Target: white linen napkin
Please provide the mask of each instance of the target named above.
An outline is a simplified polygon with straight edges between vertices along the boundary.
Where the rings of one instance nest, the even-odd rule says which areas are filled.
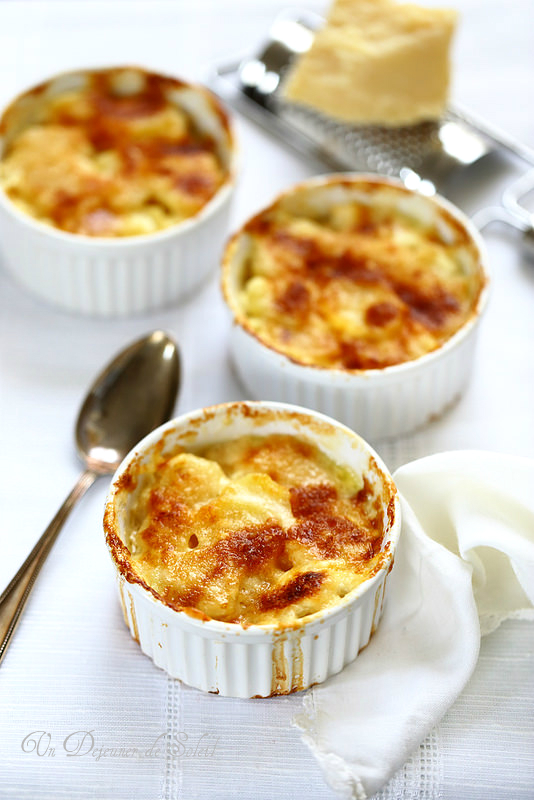
[[[327,782],[341,797],[365,800],[379,790],[410,756],[461,693],[476,664],[481,636],[495,629],[503,619],[513,616],[534,619],[534,461],[484,452],[456,451],[423,458],[401,468],[393,475],[401,494],[403,526],[393,572],[389,575],[383,619],[369,645],[342,673],[306,694],[303,714],[294,720],[322,768]]]

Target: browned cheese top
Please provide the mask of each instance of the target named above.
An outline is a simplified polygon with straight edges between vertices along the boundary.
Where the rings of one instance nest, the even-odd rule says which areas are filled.
[[[329,608],[381,568],[386,554],[381,551],[384,535],[391,523],[392,505],[391,486],[383,487],[333,462],[313,444],[294,436],[276,434],[247,436],[218,444],[199,452],[179,452],[170,457],[156,456],[135,479],[137,494],[128,515],[125,543],[130,552],[133,571],[129,578],[145,584],[153,594],[175,609],[195,610],[201,617],[235,623],[292,625],[318,611]],[[130,492],[133,484],[126,480],[121,491]]]
[[[346,370],[376,370],[413,360],[437,349],[473,317],[485,280],[477,247],[461,225],[444,210],[431,214],[424,207],[430,200],[410,197],[403,189],[393,187],[362,189],[361,197],[332,203],[311,203],[282,200],[252,219],[230,245],[229,253],[237,252],[244,239],[247,243],[236,293],[225,291],[239,321],[263,343],[299,364]]]
[[[10,136],[0,164],[0,183],[9,197],[19,208],[40,221],[66,232],[96,237],[118,237],[155,233],[194,215],[214,196],[229,174],[219,156],[214,139],[195,125],[192,117],[174,99],[186,85],[178,80],[134,68],[117,68],[90,73],[83,87],[52,94],[39,87],[17,101],[5,114],[2,127],[7,130],[11,122],[24,111],[24,104],[34,103],[36,111],[15,136]],[[204,99],[224,129],[228,122],[212,97],[206,91]]]

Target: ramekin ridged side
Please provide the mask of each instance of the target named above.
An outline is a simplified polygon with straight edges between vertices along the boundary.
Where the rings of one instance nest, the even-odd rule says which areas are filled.
[[[385,369],[373,375],[343,372],[339,370],[320,370],[296,364],[266,346],[238,324],[234,323],[230,336],[230,345],[233,361],[241,381],[251,396],[300,405],[322,412],[338,420],[371,441],[393,438],[412,431],[437,417],[461,395],[471,374],[478,324],[478,319],[463,334],[460,341],[452,341],[437,351],[414,362]]]
[[[228,152],[228,177],[216,193],[196,215],[159,232],[118,238],[100,238],[68,233],[42,223],[19,209],[0,188],[0,239],[3,263],[16,281],[38,297],[69,312],[106,317],[124,316],[149,311],[182,302],[201,286],[217,268],[227,234],[237,168],[237,147],[231,119],[218,100],[202,86],[184,85],[185,89],[199,93],[206,101],[194,110],[199,119],[205,114],[207,126],[216,119],[222,147]],[[94,71],[78,70],[55,77],[42,86],[67,83]],[[4,146],[0,135],[0,152]]]
[[[106,528],[108,543],[117,574],[121,603],[126,623],[144,653],[169,674],[198,689],[227,696],[246,698],[288,694],[321,682],[342,670],[368,642],[379,622],[383,606],[387,575],[391,568],[400,528],[400,509],[393,482],[376,453],[358,436],[340,424],[322,415],[298,407],[275,403],[232,403],[189,414],[164,426],[144,439],[127,458],[116,473],[106,505]],[[170,608],[153,595],[146,585],[131,578],[110,542],[109,532],[117,525],[116,500],[117,488],[130,463],[164,438],[169,448],[180,441],[190,444],[200,441],[204,446],[208,441],[254,432],[292,431],[301,435],[305,429],[314,441],[313,428],[315,424],[333,429],[332,448],[340,448],[345,456],[342,462],[351,465],[347,455],[353,452],[354,464],[368,463],[375,480],[384,481],[391,493],[393,512],[384,539],[384,559],[379,571],[329,609],[315,613],[301,623],[277,629],[274,625],[244,627],[236,624],[204,619]],[[275,418],[262,427],[256,415],[263,411]],[[206,411],[209,424],[197,426]],[[325,443],[324,432],[316,440]],[[311,428],[307,428],[304,421],[311,421]]]
[[[236,309],[233,273],[238,269],[239,247],[233,247],[240,234],[236,233],[227,246],[223,260],[223,294],[232,316],[230,339],[231,357],[241,382],[253,398],[298,404],[324,413],[340,421],[372,442],[389,439],[412,432],[440,415],[461,396],[471,374],[480,320],[488,301],[488,259],[482,237],[467,217],[453,205],[441,197],[423,198],[443,209],[461,224],[478,250],[485,283],[480,293],[473,315],[453,336],[437,349],[414,360],[380,369],[354,370],[330,369],[299,364],[266,344],[250,330]],[[365,181],[405,187],[396,180],[376,176],[349,174],[315,178],[298,185],[281,194],[281,198],[308,186],[312,188],[348,180]]]
[[[71,312],[105,317],[122,316],[149,311],[183,301],[205,282],[217,267],[228,228],[233,186],[226,185],[212,201],[193,220],[188,220],[176,227],[150,236],[131,237],[123,241],[110,242],[63,234],[52,229],[48,230],[17,210],[0,191],[0,235],[3,263],[16,280],[41,299]]]
[[[356,601],[338,611],[336,615],[319,619],[296,630],[288,629],[279,633],[248,628],[236,633],[233,625],[207,623],[188,617],[183,625],[179,613],[163,608],[140,585],[128,583],[119,576],[119,588],[124,617],[132,635],[138,642],[143,652],[171,676],[201,690],[227,696],[245,698],[274,696],[292,693],[325,681],[355,659],[361,649],[367,645],[379,622],[382,610],[387,573],[383,570],[374,586]]]

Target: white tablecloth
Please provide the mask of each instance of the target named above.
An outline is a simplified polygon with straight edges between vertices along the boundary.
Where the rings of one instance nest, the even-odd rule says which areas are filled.
[[[169,678],[140,653],[123,624],[100,524],[107,483],[103,478],[77,508],[45,566],[10,649],[0,669],[0,798],[171,799],[306,796],[328,800],[335,797],[291,722],[302,706],[301,695],[263,701],[240,701],[204,695]],[[74,453],[72,429],[82,396],[98,370],[123,344],[158,326],[174,334],[183,348],[184,380],[177,411],[246,396],[231,372],[227,352],[228,325],[215,278],[187,305],[125,320],[99,320],[67,315],[35,301],[0,270],[0,424],[3,459],[1,478],[0,589],[7,583],[72,486],[80,469]],[[19,90],[57,71],[81,65],[136,62],[202,80],[211,64],[259,43],[282,3],[265,0],[211,0],[152,2],[34,2],[1,0],[0,5],[0,106]],[[483,641],[479,664],[465,692],[392,782],[379,793],[379,798],[534,798],[534,624],[511,620]],[[413,436],[376,445],[391,471],[408,460],[444,450],[473,448],[529,456],[534,453],[534,261],[529,261],[515,232],[497,227],[486,234],[494,276],[491,305],[482,326],[473,379],[463,399],[441,419]],[[533,0],[518,0],[506,6],[496,0],[458,0],[462,17],[455,49],[455,99],[533,147],[534,56],[531,27]],[[238,120],[244,163],[233,215],[233,227],[267,203],[280,190],[313,170],[247,121]],[[502,188],[527,169],[525,164],[500,159],[453,186],[449,194],[468,214],[498,201]],[[324,2],[290,3],[323,11]]]

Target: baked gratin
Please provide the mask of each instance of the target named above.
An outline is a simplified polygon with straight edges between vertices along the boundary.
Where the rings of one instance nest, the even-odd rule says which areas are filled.
[[[247,435],[190,452],[182,451],[164,455],[157,449],[141,467],[136,461],[121,479],[119,492],[130,493],[135,489],[135,502],[130,502],[123,528],[125,535],[121,546],[108,519],[107,526],[108,543],[128,566],[127,580],[140,583],[168,606],[210,619],[243,625],[292,625],[340,603],[341,599],[380,570],[390,554],[382,550],[384,535],[391,525],[393,510],[393,487],[374,485],[362,475],[336,463],[310,441],[289,434]]]
[[[177,79],[130,66],[66,75],[63,87],[58,80],[43,84],[20,96],[6,111],[0,124],[0,136],[5,140],[0,165],[0,184],[4,192],[17,207],[38,221],[65,232],[93,237],[127,237],[159,232],[196,215],[214,196],[228,178],[230,138],[227,118],[217,101],[203,88],[189,85]],[[209,118],[204,109],[208,109],[215,122],[210,125],[198,123]]]
[[[233,697],[265,697],[300,691],[340,671],[366,646],[381,620],[388,575],[392,567],[401,525],[400,501],[392,479],[379,457],[357,434],[333,419],[295,405],[266,402],[233,402],[189,412],[150,433],[126,458],[114,476],[106,503],[104,523],[107,543],[116,573],[125,623],[145,654],[172,676],[202,690]]]
[[[379,370],[415,360],[438,349],[474,317],[485,280],[479,248],[464,226],[441,205],[387,180],[346,176],[297,186],[252,219],[232,238],[225,253],[223,281],[224,294],[238,324],[262,343],[298,364],[347,371]]]

